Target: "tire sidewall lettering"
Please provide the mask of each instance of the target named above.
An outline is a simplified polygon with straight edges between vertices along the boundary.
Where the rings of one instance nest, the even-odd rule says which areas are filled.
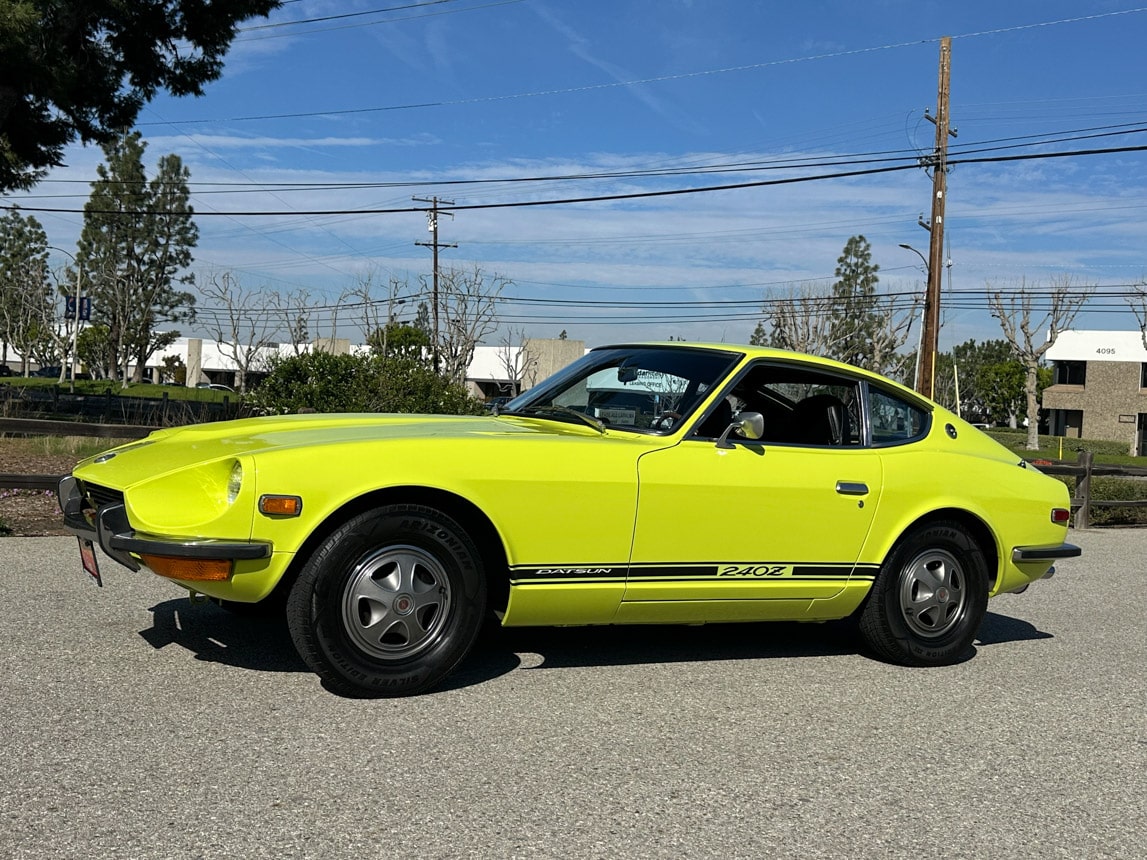
[[[436,684],[457,665],[469,650],[477,634],[485,608],[485,581],[478,554],[468,536],[453,520],[437,511],[409,506],[392,506],[360,514],[335,531],[303,567],[295,587],[302,590],[297,597],[292,590],[293,618],[289,617],[292,637],[305,661],[337,692],[355,696],[418,692]],[[426,551],[438,561],[452,594],[443,625],[424,648],[407,656],[384,660],[361,651],[343,625],[342,597],[361,561],[389,545],[403,544]]]

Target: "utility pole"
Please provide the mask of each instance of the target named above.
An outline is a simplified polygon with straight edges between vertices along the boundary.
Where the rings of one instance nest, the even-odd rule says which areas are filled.
[[[440,202],[448,206],[453,205],[453,201],[441,201],[435,196],[430,199],[413,197],[413,201],[431,204],[431,209],[427,211],[428,221],[428,229],[432,234],[432,242],[415,242],[420,246],[431,247],[433,251],[432,302],[433,337],[432,342],[433,366],[435,373],[439,370],[439,248],[456,248],[458,244],[443,244],[439,242],[438,226],[439,206]],[[444,213],[453,218],[453,212]]]
[[[940,45],[939,80],[936,117],[925,116],[936,125],[934,154],[921,162],[933,170],[933,194],[930,221],[924,225],[930,232],[930,243],[927,270],[928,281],[925,295],[921,353],[916,388],[919,393],[931,398],[933,391],[935,364],[938,348],[943,250],[944,217],[946,196],[947,149],[949,135],[956,137],[956,130],[949,127],[950,64],[951,37],[942,37]]]

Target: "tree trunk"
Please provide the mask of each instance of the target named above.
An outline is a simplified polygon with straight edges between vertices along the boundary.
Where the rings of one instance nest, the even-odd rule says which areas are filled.
[[[1027,407],[1027,437],[1026,450],[1039,450],[1038,432],[1039,426],[1038,383],[1038,364],[1032,362],[1027,364],[1026,369],[1025,388]]]

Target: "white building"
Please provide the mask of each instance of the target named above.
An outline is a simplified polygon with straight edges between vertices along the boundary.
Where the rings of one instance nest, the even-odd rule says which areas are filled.
[[[516,384],[523,390],[571,363],[586,352],[584,341],[549,339],[529,339],[521,346],[477,346],[465,380],[473,394],[483,398],[512,395]],[[237,387],[238,366],[232,354],[217,341],[199,338],[180,337],[168,347],[155,353],[148,365],[146,376],[156,382],[160,381],[160,369],[167,357],[175,357],[186,369],[186,385],[192,387],[201,383],[214,383]],[[316,348],[339,354],[363,354],[369,352],[369,346],[351,343],[348,339],[320,339],[311,344],[300,345],[299,351],[308,352]],[[251,373],[259,373],[273,355],[284,357],[294,354],[296,348],[288,343],[260,349]]]

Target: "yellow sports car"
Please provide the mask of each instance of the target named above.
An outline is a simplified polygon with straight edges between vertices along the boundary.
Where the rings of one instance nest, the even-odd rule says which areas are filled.
[[[672,343],[601,347],[507,404],[481,417],[353,414],[309,414],[258,418],[163,430],[80,463],[58,490],[66,525],[79,537],[84,568],[100,581],[95,546],[132,571],[144,568],[231,608],[280,608],[303,660],[336,692],[359,696],[403,696],[436,686],[464,659],[487,616],[507,626],[827,620],[856,617],[863,642],[879,657],[908,665],[945,665],[968,657],[991,595],[1019,591],[1051,572],[1054,560],[1080,555],[1065,539],[1070,514],[1068,490],[953,414],[888,379],[829,360],[762,348]]]

